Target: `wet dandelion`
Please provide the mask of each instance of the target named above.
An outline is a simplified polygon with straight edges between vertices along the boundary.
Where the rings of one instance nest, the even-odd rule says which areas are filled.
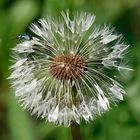
[[[123,100],[123,96],[125,92],[122,85],[117,82],[114,77],[107,73],[116,70],[127,69],[123,62],[125,52],[128,47],[128,45],[123,44],[121,35],[116,34],[114,30],[108,26],[96,27],[94,25],[95,16],[87,13],[78,13],[73,16],[73,20],[69,17],[69,11],[60,13],[62,14],[61,20],[54,20],[50,18],[40,19],[38,23],[32,24],[31,28],[30,28],[34,35],[29,39],[25,39],[13,49],[15,62],[11,67],[13,72],[9,78],[12,79],[12,86],[15,90],[15,94],[22,107],[31,111],[31,113],[43,118],[58,125],[70,126],[74,122],[79,124],[82,119],[88,122],[93,119],[109,110],[111,106],[116,104],[119,100]]]

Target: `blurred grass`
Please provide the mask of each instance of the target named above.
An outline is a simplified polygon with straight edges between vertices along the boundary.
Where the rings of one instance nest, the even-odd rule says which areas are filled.
[[[94,139],[95,140],[138,140],[140,137],[140,69],[140,4],[140,0],[60,0],[29,0],[0,0],[0,140],[67,140],[71,140],[70,129],[62,127],[57,127],[47,122],[46,123],[42,120],[36,119],[32,117],[26,112],[21,109],[15,100],[13,92],[9,88],[9,84],[6,79],[10,72],[8,68],[10,64],[10,56],[11,52],[10,49],[14,47],[17,41],[16,36],[26,31],[27,27],[34,21],[35,21],[40,17],[44,17],[48,15],[54,16],[58,16],[60,11],[68,9],[71,11],[85,11],[97,14],[96,15],[96,23],[110,23],[114,25],[118,31],[124,35],[126,41],[131,46],[129,56],[132,61],[131,65],[135,72],[131,73],[125,74],[126,79],[124,82],[128,93],[124,102],[120,103],[118,107],[114,108],[109,112],[100,118],[93,122],[89,124],[82,123],[81,126],[82,138],[90,140]]]

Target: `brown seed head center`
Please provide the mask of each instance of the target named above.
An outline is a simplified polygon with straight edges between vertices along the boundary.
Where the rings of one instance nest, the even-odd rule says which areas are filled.
[[[81,56],[75,55],[62,55],[54,57],[52,62],[50,66],[50,71],[53,76],[62,80],[74,78],[79,76],[83,73],[85,65],[85,61]]]

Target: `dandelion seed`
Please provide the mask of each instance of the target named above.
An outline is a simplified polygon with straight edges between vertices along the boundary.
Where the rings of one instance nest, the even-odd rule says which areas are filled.
[[[120,100],[123,100],[123,96],[125,92],[122,86],[111,76],[105,73],[108,69],[118,70],[121,69],[127,70],[126,66],[121,63],[128,46],[122,43],[120,35],[116,34],[114,30],[107,26],[100,27],[93,27],[95,18],[95,15],[84,13],[75,14],[73,19],[70,18],[69,11],[60,13],[62,14],[61,20],[57,21],[50,19],[52,18],[41,19],[30,28],[34,35],[28,40],[25,39],[13,49],[15,62],[11,67],[13,72],[9,78],[12,79],[12,86],[15,90],[15,94],[23,108],[30,110],[34,114],[58,125],[70,126],[73,121],[79,123],[83,119],[88,122],[94,119],[99,115],[107,111]]]

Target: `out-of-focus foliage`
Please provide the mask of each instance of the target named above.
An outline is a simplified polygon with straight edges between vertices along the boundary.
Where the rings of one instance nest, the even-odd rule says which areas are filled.
[[[10,72],[8,68],[11,62],[10,59],[11,48],[14,47],[17,42],[16,36],[22,33],[27,32],[27,27],[31,24],[29,23],[35,22],[38,18],[47,16],[48,15],[54,16],[58,16],[59,12],[63,10],[69,9],[71,11],[85,11],[96,14],[96,24],[110,23],[115,26],[117,31],[124,35],[126,41],[130,46],[130,51],[128,54],[128,61],[131,60],[130,64],[134,71],[130,73],[122,73],[122,79],[126,79],[122,83],[124,84],[127,92],[128,93],[125,98],[125,101],[119,104],[119,106],[114,108],[109,112],[95,121],[89,124],[81,123],[81,132],[83,140],[128,140],[138,140],[140,137],[140,1],[138,0],[0,0],[0,140],[67,140],[71,139],[70,129],[62,127],[56,127],[51,124],[38,119],[34,116],[32,117],[26,112],[21,109],[15,99],[12,91],[10,90],[8,80],[6,80]]]

